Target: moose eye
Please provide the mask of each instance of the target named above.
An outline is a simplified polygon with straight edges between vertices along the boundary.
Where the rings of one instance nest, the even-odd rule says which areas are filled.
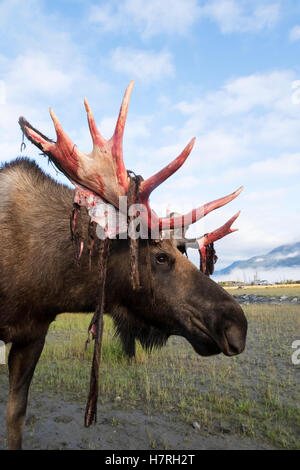
[[[168,257],[165,253],[161,253],[156,256],[156,260],[158,264],[163,264],[168,262]]]

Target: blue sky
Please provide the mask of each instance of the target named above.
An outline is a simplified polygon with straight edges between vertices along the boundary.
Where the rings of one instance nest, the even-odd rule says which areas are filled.
[[[281,244],[300,241],[299,206],[300,140],[300,1],[292,0],[209,0],[162,0],[85,1],[1,0],[0,6],[0,161],[10,160],[19,155],[21,138],[17,120],[21,114],[50,138],[55,136],[48,110],[52,106],[66,131],[82,151],[90,152],[91,143],[82,99],[87,96],[102,134],[107,138],[111,136],[125,88],[131,79],[135,80],[124,140],[124,156],[126,167],[147,178],[176,157],[193,136],[198,137],[194,149],[184,167],[152,194],[152,207],[163,216],[168,202],[174,211],[182,211],[229,193],[244,184],[245,190],[236,201],[211,214],[190,229],[190,235],[205,233],[221,225],[241,208],[242,213],[235,224],[240,230],[217,243],[218,269],[234,261],[266,252]],[[49,173],[56,176],[35,147],[28,143],[25,154],[36,160]]]

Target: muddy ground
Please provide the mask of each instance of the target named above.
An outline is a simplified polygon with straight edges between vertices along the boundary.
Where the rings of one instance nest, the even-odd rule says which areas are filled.
[[[26,422],[26,431],[24,435],[24,449],[57,449],[66,450],[70,449],[83,450],[141,450],[150,449],[166,450],[178,449],[191,450],[269,449],[273,448],[264,443],[245,437],[233,435],[227,426],[220,430],[219,435],[212,434],[196,429],[191,425],[178,422],[175,416],[149,415],[141,410],[122,410],[122,405],[110,404],[101,407],[97,424],[87,429],[83,427],[83,419],[85,408],[85,403],[73,403],[62,401],[59,396],[56,400],[44,394],[37,396],[31,396],[29,413]],[[6,449],[5,421],[3,413],[1,413],[0,422],[0,449]],[[3,393],[1,393],[1,412],[3,409]]]

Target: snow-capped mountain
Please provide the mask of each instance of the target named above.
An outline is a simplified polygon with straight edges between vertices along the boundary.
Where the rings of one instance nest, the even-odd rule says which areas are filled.
[[[261,280],[265,279],[272,282],[290,279],[295,280],[300,280],[300,242],[292,244],[279,246],[266,254],[253,257],[247,260],[237,261],[222,270],[216,271],[213,277],[216,281],[227,280],[234,280],[247,282],[251,281],[255,278]]]

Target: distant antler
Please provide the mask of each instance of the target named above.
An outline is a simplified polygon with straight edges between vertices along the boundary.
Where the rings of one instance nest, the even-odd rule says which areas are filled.
[[[238,230],[237,228],[231,228],[232,224],[233,224],[240,214],[240,211],[230,219],[222,226],[215,230],[200,237],[192,238],[184,238],[177,240],[177,244],[184,244],[188,248],[194,248],[199,249],[204,246],[206,246]]]
[[[188,227],[184,229],[182,238],[176,237],[176,230],[171,232],[171,237],[173,237],[179,250],[183,253],[187,254],[187,248],[196,249],[200,252],[200,267],[201,271],[208,275],[213,273],[213,266],[217,259],[217,257],[213,245],[214,242],[238,230],[231,227],[234,222],[240,214],[240,212],[238,212],[222,226],[215,230],[200,237],[190,238],[185,237],[185,233]],[[180,214],[173,213],[171,216],[180,216]],[[165,237],[168,237],[168,232],[165,231]],[[170,212],[168,209],[167,213],[170,217]]]
[[[127,195],[131,181],[124,164],[122,147],[124,130],[130,98],[134,83],[132,80],[126,89],[113,137],[108,140],[104,139],[98,130],[90,107],[86,99],[84,101],[91,135],[93,143],[93,150],[89,155],[80,151],[63,130],[61,125],[51,108],[50,113],[56,130],[57,141],[53,142],[29,124],[25,118],[21,117],[19,121],[21,128],[31,142],[41,149],[68,178],[74,183],[76,188],[75,199],[78,204],[89,206],[88,197],[91,196],[91,206],[96,205],[100,197],[117,208],[119,207],[119,197]],[[189,226],[197,221],[212,211],[228,203],[238,196],[244,187],[241,187],[231,194],[206,204],[182,216],[160,218],[150,208],[149,198],[152,191],[180,168],[190,154],[195,142],[195,138],[193,138],[178,157],[157,173],[139,184],[136,195],[136,202],[144,205],[145,210],[141,212],[140,216],[143,222],[151,229],[163,230]]]

